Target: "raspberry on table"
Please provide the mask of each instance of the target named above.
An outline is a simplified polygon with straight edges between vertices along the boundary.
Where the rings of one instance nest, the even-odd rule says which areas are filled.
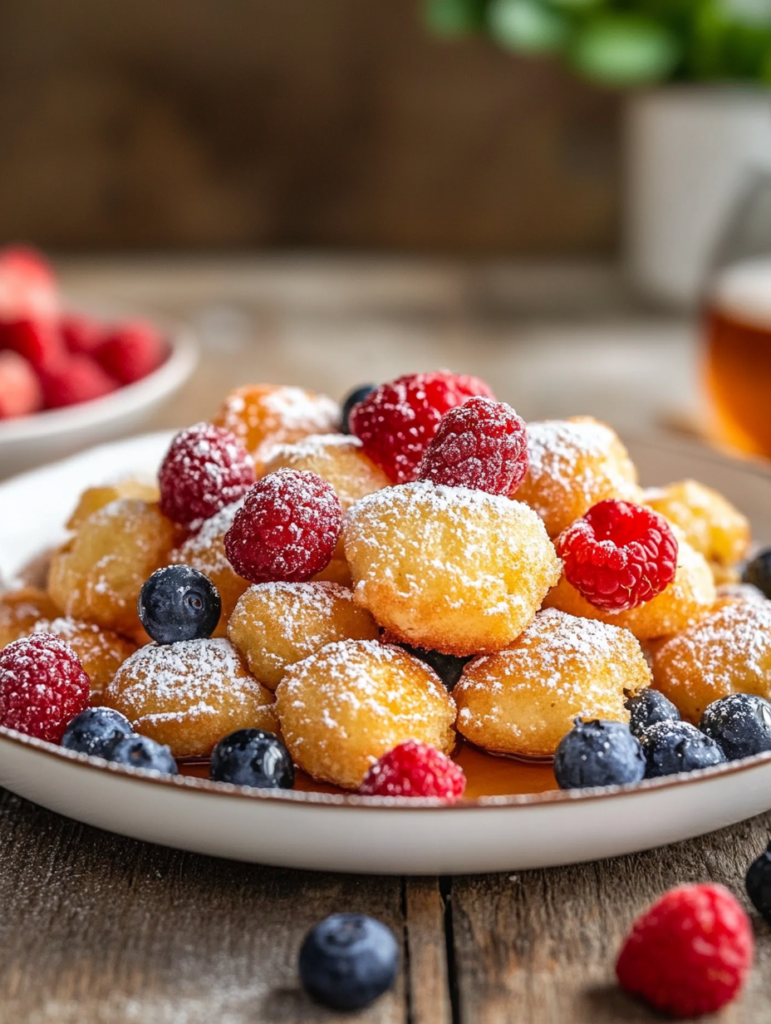
[[[0,652],[0,724],[28,735],[54,743],[59,743],[70,720],[88,707],[90,692],[89,678],[72,649],[58,637],[44,633],[36,633],[11,643]]]
[[[621,986],[632,994],[640,997],[657,1009],[677,1018],[687,1018],[715,1012],[736,997],[750,970],[753,954],[753,936],[750,921],[735,897],[721,885],[702,884],[683,886],[669,891],[635,921],[618,958],[615,971]]]
[[[166,343],[154,326],[143,321],[130,321],[105,329],[102,342],[94,352],[95,357],[109,375],[123,384],[131,384],[147,376],[161,365],[166,357],[167,349]]]
[[[16,319],[3,321],[0,325],[0,348],[13,350],[26,359],[39,371],[55,369],[66,357],[66,349],[61,335],[55,323],[48,318],[41,318],[29,316],[24,316]]]
[[[360,795],[376,796],[438,798],[453,802],[461,798],[467,782],[463,770],[447,756],[428,744],[409,739],[384,755],[369,769],[358,790]]]
[[[14,351],[0,351],[0,420],[28,415],[40,409],[43,403],[43,396],[38,377],[29,361]]]
[[[242,498],[255,481],[254,464],[245,447],[230,430],[205,423],[199,423],[176,434],[165,456],[159,472],[160,508],[165,516],[175,522],[185,525],[210,518],[227,506]]]
[[[342,508],[333,486],[314,473],[280,468],[258,481],[247,494],[242,507],[236,514],[224,541],[226,555],[236,572],[251,583],[278,581],[303,582],[327,566],[333,555],[342,528]]]
[[[609,611],[625,611],[642,605],[665,590],[675,577],[677,566],[678,544],[671,527],[663,517],[650,509],[621,500],[609,499],[598,503],[559,535],[556,544],[558,556],[563,559],[565,578],[584,598],[596,607]]]
[[[41,371],[41,379],[46,408],[52,409],[64,407],[100,398],[117,390],[119,384],[113,379],[90,357],[83,355],[70,355],[50,370]]]
[[[476,396],[495,399],[488,386],[476,377],[439,372],[403,376],[378,388],[352,409],[350,416],[350,429],[362,441],[365,451],[396,484],[414,480],[426,447],[433,438],[443,415],[451,409]]]
[[[511,406],[485,397],[474,397],[445,413],[440,422],[436,434],[426,448],[418,473],[418,479],[449,486],[475,488],[494,494],[512,496],[528,472],[528,453],[526,425]]]

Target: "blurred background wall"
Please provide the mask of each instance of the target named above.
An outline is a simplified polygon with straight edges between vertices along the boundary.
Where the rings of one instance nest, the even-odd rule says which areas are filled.
[[[376,248],[480,254],[612,254],[617,246],[620,197],[618,102],[611,94],[581,83],[551,62],[514,59],[483,39],[449,44],[430,37],[421,23],[416,0],[14,0],[0,0],[0,238],[22,238],[56,249],[209,249],[264,246]]]

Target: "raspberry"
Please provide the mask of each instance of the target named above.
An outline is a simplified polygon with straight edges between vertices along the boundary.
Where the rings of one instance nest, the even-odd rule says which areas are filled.
[[[52,370],[61,364],[66,358],[66,351],[62,337],[55,323],[49,320],[40,318],[25,317],[19,319],[5,320],[0,323],[0,348],[13,350],[26,359],[39,371]]]
[[[280,468],[257,482],[248,493],[241,509],[237,512],[224,540],[226,554],[235,571],[242,577],[252,583],[277,581],[302,582],[324,569],[331,559],[342,527],[342,508],[333,486],[314,473]]]
[[[41,388],[37,375],[29,362],[17,353],[3,350],[0,354],[0,420],[30,414],[41,408],[43,400]]]
[[[527,436],[525,423],[509,405],[483,397],[476,397],[444,414],[435,435],[427,447],[418,474],[418,479],[449,486],[475,488],[493,494],[512,495],[526,475],[528,468]]]
[[[205,423],[200,423],[178,433],[173,439],[159,472],[160,510],[172,521],[186,525],[211,517],[222,509],[243,497],[255,481],[254,465],[246,449],[231,431]]]
[[[60,742],[69,721],[89,705],[90,686],[89,679],[73,650],[58,637],[43,632],[13,642],[0,651],[0,725],[54,743]]]
[[[434,797],[453,802],[461,797],[465,789],[466,779],[462,769],[448,757],[430,745],[409,739],[381,757],[368,771],[359,788],[358,794],[372,796],[411,797]]]
[[[53,409],[78,404],[100,398],[118,389],[117,383],[106,374],[99,365],[87,356],[71,355],[61,364],[52,369],[41,374],[41,378],[46,408]]]
[[[59,328],[67,350],[74,354],[81,354],[92,355],[101,344],[103,340],[103,328],[99,322],[87,316],[75,314],[66,314],[60,318]]]
[[[433,438],[443,414],[474,396],[494,397],[486,384],[476,377],[437,372],[404,376],[391,383],[382,385],[352,409],[350,416],[351,430],[362,442],[365,451],[395,483],[404,483],[414,480],[426,447]]]
[[[140,321],[130,321],[105,330],[102,343],[96,350],[94,354],[106,372],[123,384],[131,384],[145,377],[159,367],[166,357],[166,344],[153,325]]]
[[[737,995],[750,969],[753,952],[753,938],[751,925],[744,911],[732,894],[720,885],[686,885],[668,892],[636,920],[618,958],[616,972],[619,982],[628,992],[641,997],[657,1009],[676,1017],[687,1018],[717,1011]]]
[[[565,576],[571,585],[588,601],[597,607],[611,611],[627,610],[643,604],[662,592],[676,576],[678,544],[669,524],[661,515],[650,509],[619,500],[609,499],[598,503],[559,535],[556,544],[558,556],[563,559]]]
[[[59,304],[58,290],[53,271],[40,254],[28,247],[15,246],[0,251],[0,319],[8,320],[29,316],[51,319],[57,315]]]

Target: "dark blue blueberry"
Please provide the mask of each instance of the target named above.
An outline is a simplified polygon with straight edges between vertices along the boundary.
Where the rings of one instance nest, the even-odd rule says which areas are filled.
[[[62,746],[71,750],[109,759],[116,743],[125,737],[132,735],[132,728],[128,719],[120,713],[112,709],[104,707],[87,708],[71,720],[66,729],[61,742]]]
[[[771,842],[767,848],[750,866],[746,875],[745,884],[747,893],[752,903],[767,922],[771,923]]]
[[[435,650],[412,646],[407,644],[400,644],[406,651],[421,660],[436,672],[448,691],[452,691],[459,680],[466,665],[474,656],[462,657],[441,653]]]
[[[260,788],[278,788],[291,789],[294,784],[294,767],[291,757],[283,743],[272,733],[255,728],[239,730],[223,738],[216,746],[211,754],[210,776],[212,780]]]
[[[631,733],[627,725],[621,722],[597,720],[583,722],[578,720],[573,729],[560,741],[555,754],[554,771],[560,789],[574,789],[590,787],[631,784],[641,781],[645,772],[645,762],[639,742]]]
[[[399,967],[399,948],[392,930],[376,919],[364,915],[347,913],[329,916],[313,928],[305,938],[299,954],[299,971],[302,984],[309,995],[325,1006],[341,1010],[354,1010],[366,1007],[393,985]]]
[[[680,715],[675,705],[671,702],[661,693],[651,688],[646,688],[637,695],[625,701],[625,706],[630,712],[630,721],[629,726],[631,733],[639,739],[646,728],[658,722],[667,721],[680,721]]]
[[[168,746],[162,745],[147,737],[139,735],[131,735],[120,740],[112,749],[109,760],[116,763],[136,768],[155,770],[169,774],[177,774],[178,770],[177,765]]]
[[[771,703],[759,696],[739,693],[730,695],[714,702],[705,709],[700,724],[701,731],[717,742],[729,760],[738,759],[771,750]]]
[[[349,420],[351,411],[355,405],[361,402],[377,389],[377,386],[373,384],[368,384],[359,387],[350,392],[346,397],[342,406],[342,432],[347,434],[351,433]]]
[[[767,598],[771,598],[771,548],[767,548],[757,554],[745,567],[742,578],[744,582],[752,585],[759,589]]]
[[[726,761],[726,757],[718,744],[691,724],[680,721],[664,721],[651,726],[642,734],[641,743],[647,764],[646,771],[646,778],[655,778],[709,767]]]
[[[218,624],[221,612],[221,599],[216,587],[205,575],[186,565],[173,565],[157,570],[146,580],[139,595],[138,612],[141,623],[152,639],[161,644],[209,638]]]

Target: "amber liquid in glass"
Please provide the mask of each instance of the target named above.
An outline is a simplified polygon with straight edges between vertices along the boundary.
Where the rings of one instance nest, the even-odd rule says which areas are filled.
[[[704,312],[707,347],[706,376],[708,389],[718,421],[719,431],[727,442],[745,452],[771,457],[771,257],[739,263],[727,268],[716,277],[707,299]]]

